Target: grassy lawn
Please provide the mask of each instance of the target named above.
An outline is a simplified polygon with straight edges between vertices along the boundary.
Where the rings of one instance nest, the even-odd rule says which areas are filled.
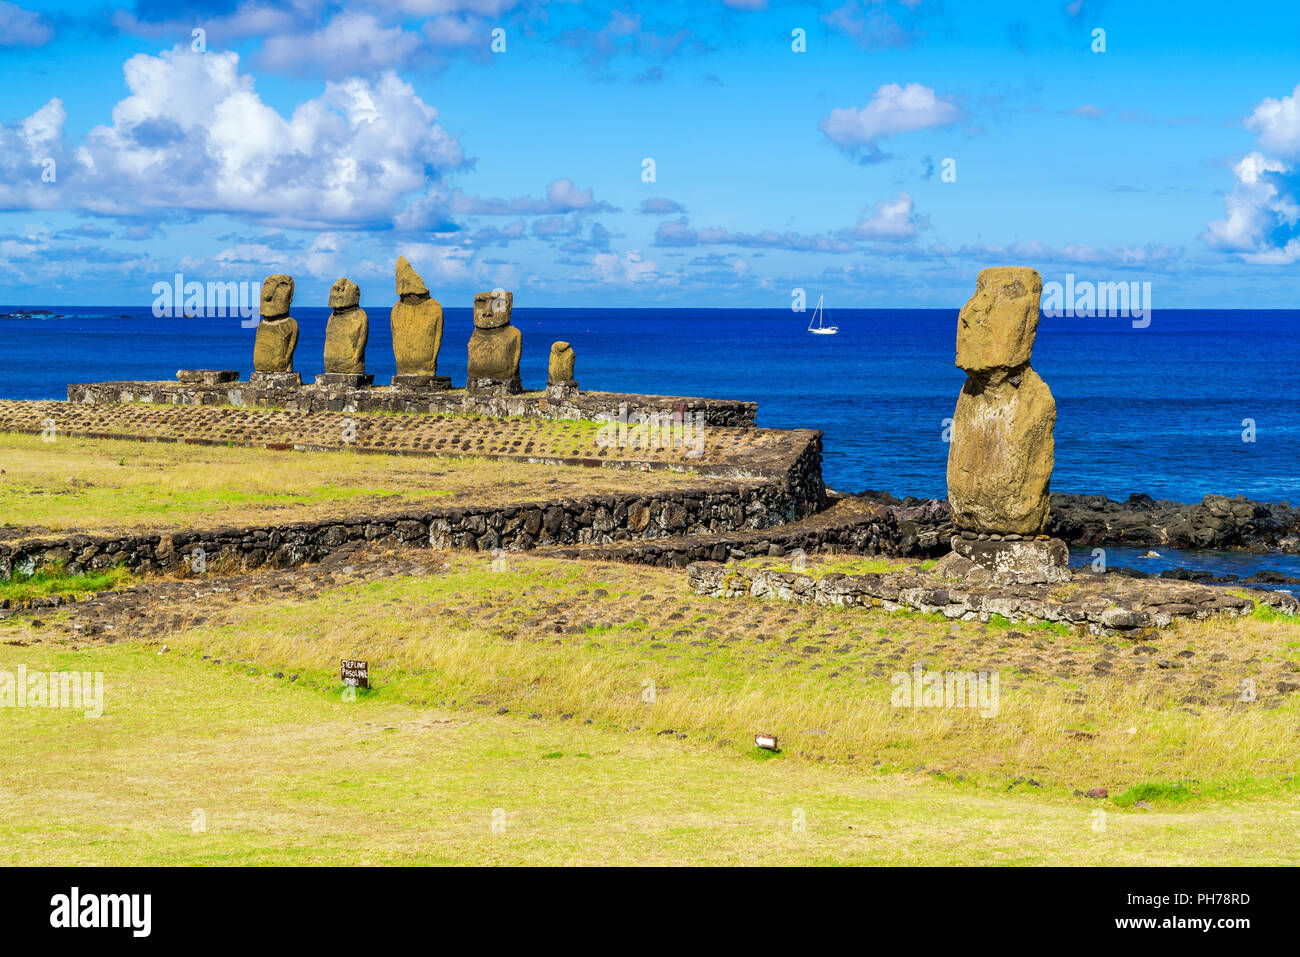
[[[132,584],[140,579],[123,568],[118,567],[72,575],[66,574],[60,567],[44,568],[29,576],[18,575],[0,579],[0,607],[18,607],[33,599],[55,596],[79,598]]]
[[[710,484],[696,475],[662,471],[646,472],[525,464],[469,458],[439,459],[332,452],[294,452],[65,438],[47,444],[37,437],[0,433],[0,541],[63,533],[135,532],[333,518],[414,507],[459,504],[488,505],[530,500],[554,500],[598,494]]]
[[[0,622],[0,667],[101,669],[106,675],[106,714],[96,721],[53,711],[0,710],[13,744],[0,756],[0,797],[12,811],[0,824],[0,853],[70,861],[876,862],[1151,863],[1300,862],[1300,849],[1276,836],[1298,825],[1299,696],[1278,690],[1300,662],[1300,624],[1267,616],[1181,624],[1142,645],[1002,622],[953,623],[922,616],[752,600],[720,602],[687,593],[680,572],[511,554],[504,569],[484,556],[421,551],[418,570],[365,566],[369,580],[339,584],[322,569],[295,569],[295,585],[188,607],[176,601],[122,619],[114,646],[78,638],[68,626],[75,609]],[[891,678],[920,662],[929,670],[995,670],[1001,680],[997,710],[894,707]],[[352,703],[340,698],[336,668],[341,657],[367,658],[377,689]],[[751,747],[756,730],[778,734],[784,751],[774,757]],[[208,814],[206,835],[188,829],[194,807]],[[489,830],[497,806],[508,818],[505,837]],[[798,808],[809,823],[806,833],[791,829]],[[1239,691],[1247,679],[1258,693],[1247,703]],[[1105,801],[1076,792],[1108,787]]]
[[[103,671],[106,712],[96,720],[62,709],[4,709],[6,744],[0,755],[0,864],[319,864],[422,863],[535,864],[734,863],[759,864],[1257,864],[1300,863],[1300,848],[1284,837],[1300,827],[1300,807],[1291,794],[1276,794],[1137,809],[1019,790],[990,790],[915,774],[883,774],[736,747],[610,729],[578,722],[407,705],[395,684],[347,702],[335,687],[313,688],[266,672],[129,643],[80,649],[0,646],[0,669]]]

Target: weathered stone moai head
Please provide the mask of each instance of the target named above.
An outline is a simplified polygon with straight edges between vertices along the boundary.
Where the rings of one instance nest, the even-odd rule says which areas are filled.
[[[476,329],[490,329],[510,325],[513,299],[512,292],[498,289],[488,292],[481,292],[474,295],[473,320]]]
[[[420,380],[437,375],[437,363],[444,327],[443,309],[438,301],[430,296],[427,286],[405,257],[398,257],[396,268],[396,291],[399,298],[390,311],[390,322],[397,374],[395,385],[399,380],[412,381],[409,376]]]
[[[956,365],[968,372],[977,373],[1000,369],[1014,369],[1029,363],[1039,321],[1042,281],[1038,271],[1025,267],[995,267],[982,270],[978,275],[976,292],[962,308],[959,315],[956,354]]]
[[[368,340],[368,317],[364,310],[359,308],[359,286],[347,278],[339,278],[330,289],[329,302],[332,311],[327,324],[324,351],[324,370],[326,374],[364,375],[365,371],[365,351]]]
[[[574,351],[568,342],[558,341],[553,344],[550,354],[548,369],[548,385],[556,385],[573,383],[576,357]]]
[[[290,310],[294,293],[294,279],[288,275],[278,274],[266,277],[262,287],[260,311],[261,316],[268,318],[276,318],[287,316]]]
[[[964,532],[988,535],[1034,536],[1043,533],[1047,522],[1054,455],[1055,404],[1051,392],[1029,363],[1038,321],[1041,278],[1035,270],[1021,267],[1001,267],[982,270],[975,293],[961,310],[958,323],[956,364],[968,373],[954,412],[947,470],[948,497],[955,526]]]
[[[340,278],[332,286],[330,290],[328,304],[332,310],[343,310],[359,306],[360,293],[359,286],[354,282],[346,278]]]

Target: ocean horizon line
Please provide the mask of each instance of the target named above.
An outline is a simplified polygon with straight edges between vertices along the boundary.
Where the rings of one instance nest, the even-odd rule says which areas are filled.
[[[600,313],[619,312],[680,312],[703,313],[756,312],[805,314],[811,312],[811,308],[798,312],[787,307],[756,306],[543,306],[515,305],[514,312],[580,312]],[[89,310],[104,312],[153,309],[153,302],[146,304],[102,304],[0,303],[0,316],[15,312]],[[1294,307],[1151,307],[1152,314],[1187,313],[1221,313],[1300,314],[1300,306]],[[960,311],[961,303],[950,306],[846,306],[824,307],[824,311],[837,313],[910,312],[926,312],[947,313]],[[1043,313],[1045,318],[1067,318],[1124,319],[1128,317],[1103,315],[1051,317]],[[328,312],[329,305],[316,306],[294,304],[294,309],[317,309]],[[444,302],[442,308],[472,310],[472,305],[449,305]],[[174,318],[229,318],[229,316],[180,316]]]

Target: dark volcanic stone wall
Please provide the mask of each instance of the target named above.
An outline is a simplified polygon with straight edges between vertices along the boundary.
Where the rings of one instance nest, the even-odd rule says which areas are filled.
[[[353,388],[305,386],[298,388],[269,388],[240,383],[209,385],[172,382],[113,382],[70,384],[67,389],[68,402],[103,405],[139,402],[187,406],[229,405],[250,408],[280,408],[296,411],[442,413],[594,420],[623,418],[630,423],[641,423],[656,415],[699,415],[704,425],[716,427],[753,427],[758,403],[716,399],[582,391],[560,398],[536,391],[506,396],[469,393],[462,389],[438,391],[383,387]]]
[[[204,563],[221,567],[293,566],[320,560],[351,542],[369,541],[420,546],[521,550],[543,545],[586,544],[771,526],[813,507],[801,497],[811,491],[807,486],[781,480],[677,490],[651,496],[601,496],[550,503],[527,503],[487,508],[450,508],[394,515],[278,525],[274,527],[183,531],[159,535],[72,537],[0,545],[0,578],[16,573],[26,576],[45,564],[62,563],[70,572],[119,566],[142,572],[171,572],[188,568],[195,550],[201,548]]]
[[[1080,547],[1115,545],[1189,548],[1265,550],[1274,549],[1300,554],[1300,508],[1209,494],[1200,503],[1192,504],[1153,499],[1145,494],[1135,494],[1121,502],[1102,495],[1052,494],[1047,533]],[[914,535],[922,547],[937,540],[944,549],[954,530],[946,501],[910,498],[901,500],[884,493],[864,492],[860,498],[889,508],[897,516],[904,538]]]

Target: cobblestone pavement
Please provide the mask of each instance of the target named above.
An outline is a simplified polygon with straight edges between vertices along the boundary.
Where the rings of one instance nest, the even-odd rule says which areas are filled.
[[[1003,671],[1007,685],[1104,681],[1123,685],[1155,676],[1187,710],[1213,704],[1238,710],[1279,707],[1300,690],[1300,665],[1270,654],[1271,641],[1257,635],[1236,635],[1222,630],[1150,631],[1138,641],[1112,637],[1066,639],[1042,632],[1009,630],[970,620],[943,624],[867,610],[851,615],[813,603],[733,602],[719,618],[716,599],[692,593],[680,573],[631,565],[605,564],[590,567],[600,590],[549,593],[544,586],[515,591],[506,583],[498,590],[449,599],[443,611],[515,642],[591,642],[590,628],[623,630],[644,647],[675,653],[742,655],[736,668],[830,669],[849,682],[905,670],[918,661],[945,661],[964,670]],[[0,612],[0,645],[51,644],[77,646],[123,640],[161,643],[180,632],[238,622],[251,600],[267,605],[330,603],[331,591],[351,585],[452,574],[483,566],[483,558],[459,552],[357,544],[314,565],[225,575],[150,578],[132,588],[92,596],[75,603]],[[525,570],[543,557],[515,556],[511,565]],[[1259,694],[1248,701],[1240,694],[1244,679],[1252,681]],[[1079,695],[1081,713],[1089,699]],[[1092,732],[1065,732],[1086,737]]]
[[[507,457],[521,460],[694,469],[727,468],[734,472],[772,475],[785,470],[818,433],[811,431],[676,425],[664,431],[633,424],[621,433],[618,425],[522,418],[496,418],[421,414],[313,412],[222,407],[181,407],[154,405],[84,405],[55,401],[0,401],[0,431],[34,433],[53,427],[58,434],[89,437],[238,445],[270,448],[347,449],[368,452],[441,456]]]

